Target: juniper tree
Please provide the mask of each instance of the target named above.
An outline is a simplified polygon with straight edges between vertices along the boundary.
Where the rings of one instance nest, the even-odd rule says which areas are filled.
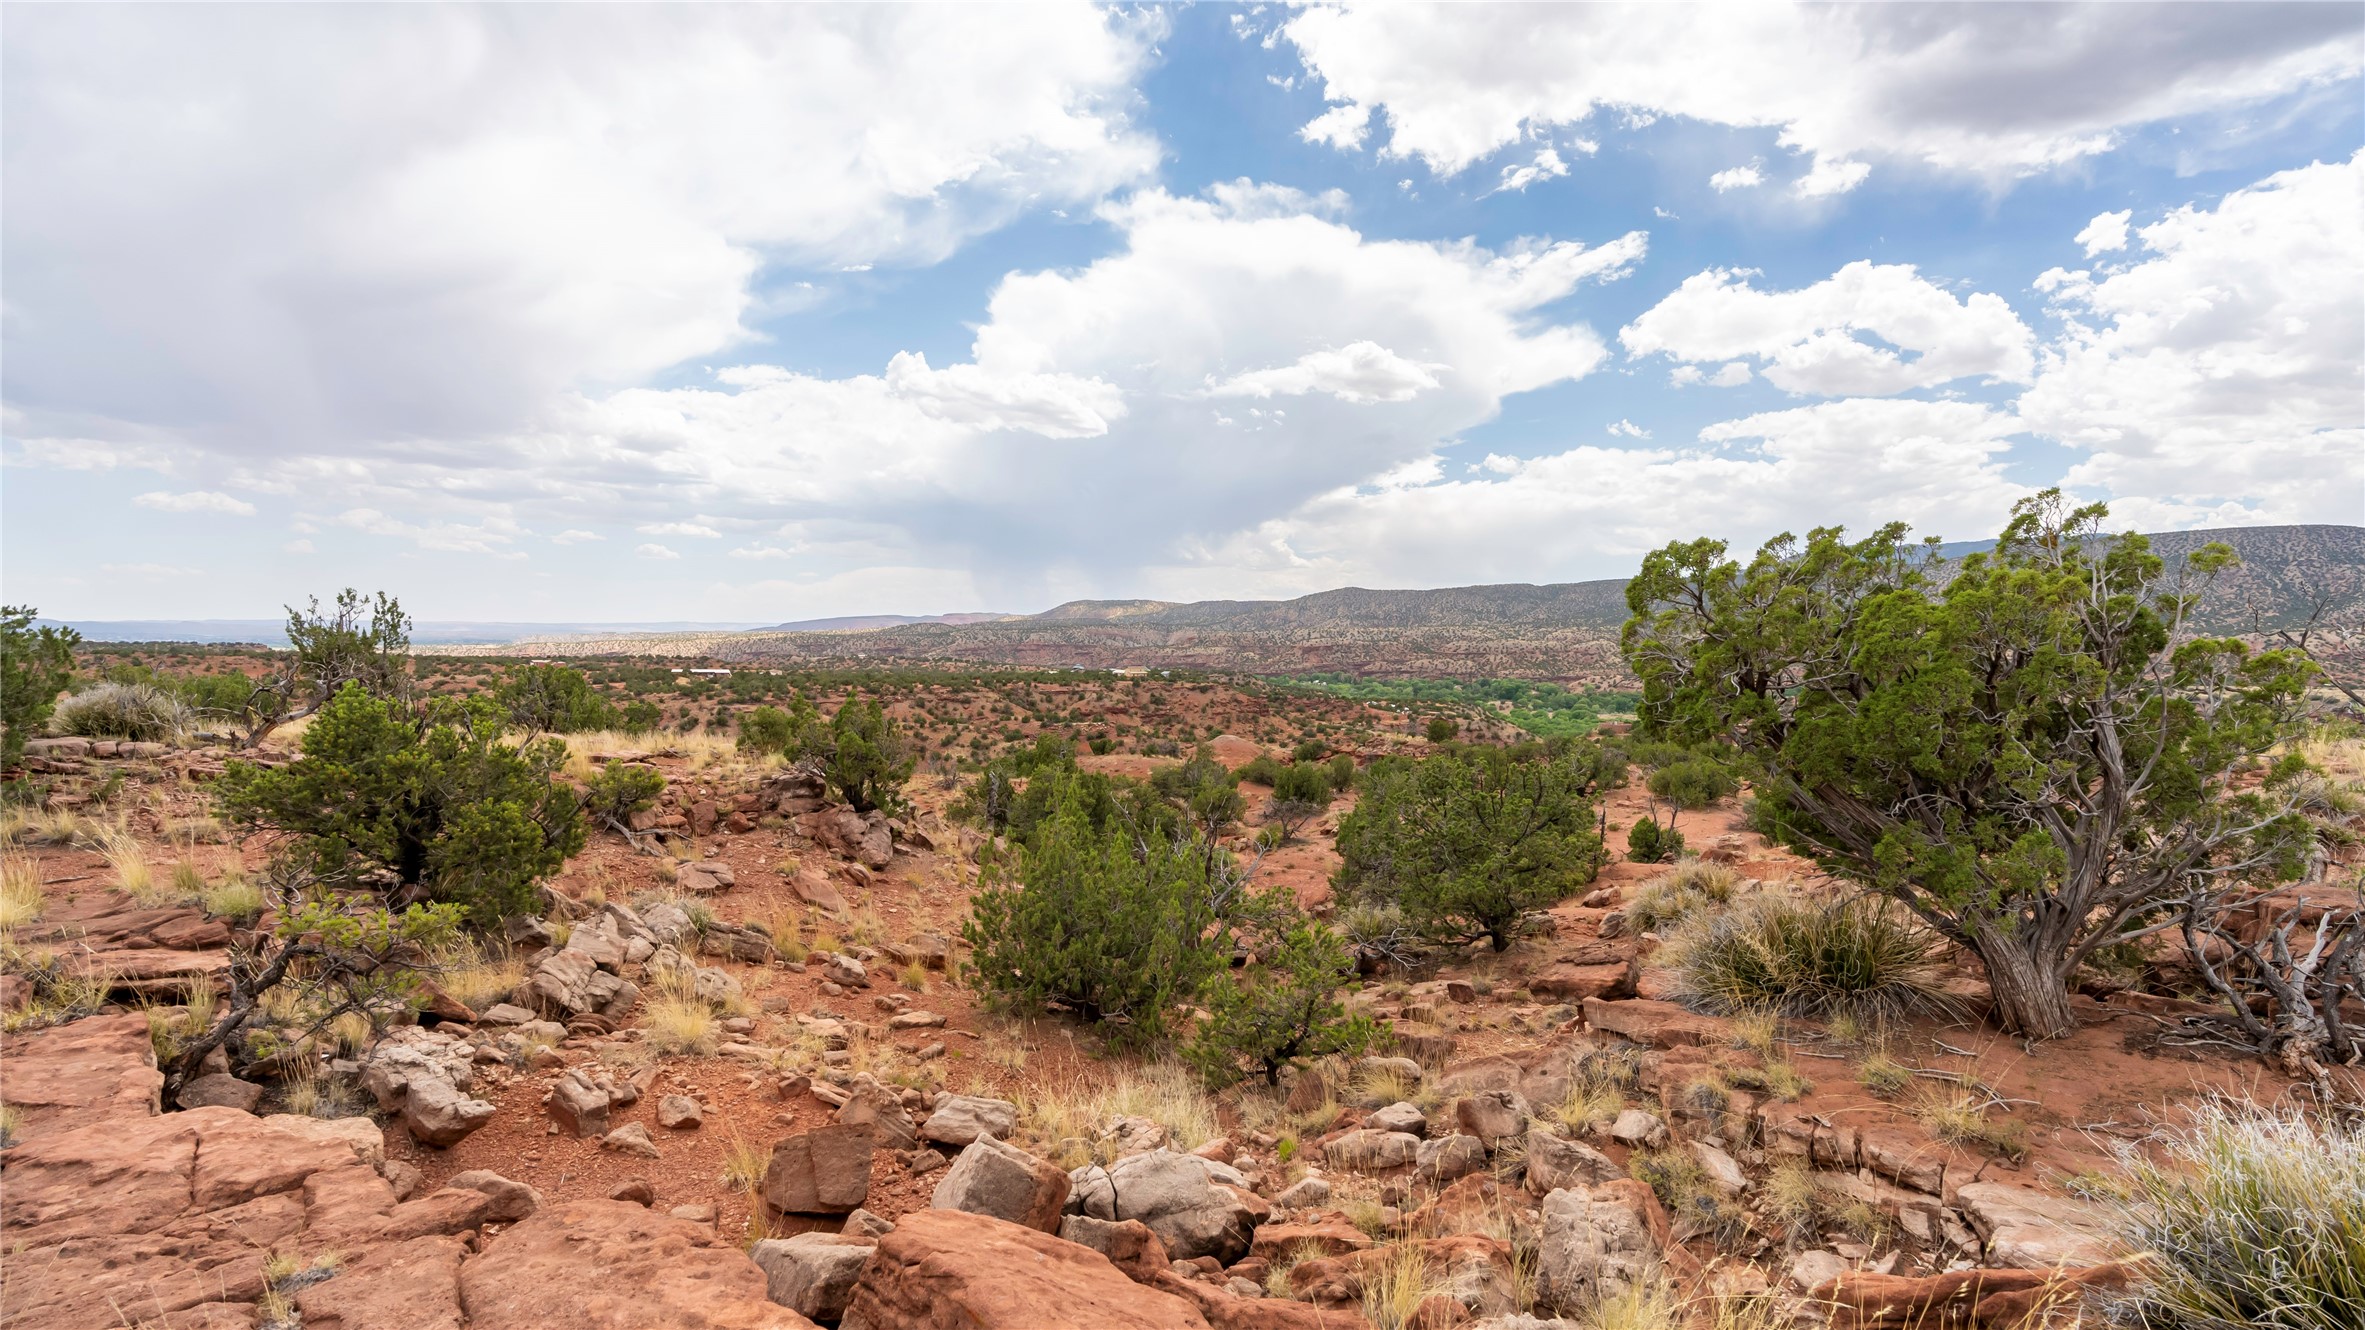
[[[277,769],[234,760],[217,783],[219,806],[229,821],[285,838],[282,852],[297,870],[331,888],[375,887],[397,903],[430,900],[459,904],[480,924],[529,912],[537,882],[582,848],[585,836],[578,795],[555,775],[566,759],[563,743],[548,738],[515,745],[503,741],[507,716],[490,700],[437,699],[418,709],[350,683],[312,720],[297,760]]]
[[[2141,535],[2104,536],[2102,506],[2071,508],[2051,490],[2020,503],[1995,547],[1948,567],[1895,523],[1851,544],[1836,527],[1774,539],[1744,566],[1713,539],[1674,543],[1650,555],[1629,585],[1623,654],[1644,685],[1640,722],[1654,736],[1731,743],[1751,759],[1762,810],[1823,864],[1895,897],[1986,965],[1998,1020],[2009,1031],[2048,1038],[2072,1029],[2067,980],[2094,950],[2175,925],[2174,905],[2197,887],[2217,894],[2295,872],[2307,829],[2278,790],[2293,773],[2285,762],[2250,780],[2259,760],[2296,733],[2311,667],[2296,654],[2196,634],[2191,619],[2203,588],[2237,560],[2225,545],[2203,546],[2172,571]]]
[[[1524,914],[1566,898],[1597,873],[1600,843],[1585,785],[1569,762],[1519,759],[1496,749],[1472,749],[1419,759],[1385,758],[1362,773],[1362,801],[1340,824],[1336,843],[1343,862],[1334,879],[1342,894],[1367,904],[1399,907],[1408,921],[1431,936],[1460,943],[1486,937],[1497,952],[1507,948]]]

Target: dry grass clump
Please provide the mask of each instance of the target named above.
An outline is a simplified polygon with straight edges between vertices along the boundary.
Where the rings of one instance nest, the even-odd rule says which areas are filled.
[[[172,891],[158,891],[144,851],[127,825],[119,822],[101,827],[92,836],[93,845],[104,858],[119,888],[143,904],[156,904],[171,899]]]
[[[201,881],[194,891],[207,914],[229,919],[242,926],[251,925],[265,910],[268,902],[262,887],[248,879],[240,871],[232,870],[216,883],[205,884]]]
[[[686,968],[670,971],[657,981],[655,995],[647,1004],[642,1022],[645,1046],[660,1054],[703,1056],[712,1054],[719,1043],[719,1023],[713,1008],[695,993],[695,973]]]
[[[1407,1330],[1425,1301],[1444,1289],[1432,1275],[1422,1249],[1417,1243],[1405,1242],[1391,1245],[1365,1265],[1361,1311],[1374,1330]]]
[[[720,1181],[725,1188],[746,1194],[753,1200],[758,1196],[770,1157],[769,1147],[740,1135],[733,1135],[726,1144]]]
[[[1914,1076],[1910,1068],[1895,1060],[1884,1051],[1876,1052],[1859,1067],[1858,1081],[1867,1091],[1884,1098],[1890,1098],[1902,1093],[1913,1082]]]
[[[114,984],[112,976],[97,974],[81,974],[68,970],[53,954],[14,954],[9,965],[12,971],[27,979],[33,992],[21,1005],[0,1013],[0,1032],[13,1033],[65,1023],[98,1012],[106,1003]]]
[[[1946,1005],[1940,982],[1941,942],[1894,903],[1871,896],[1818,902],[1764,893],[1726,911],[1693,920],[1674,940],[1671,959],[1686,1001],[1712,1012],[1770,1011],[1792,1016],[1847,1015],[1859,1021],[1883,1019]]]
[[[52,716],[52,724],[60,733],[82,737],[167,742],[176,741],[192,728],[194,715],[188,705],[175,695],[149,684],[99,683],[58,703]]]
[[[505,944],[494,940],[473,940],[461,938],[436,955],[435,983],[448,995],[475,1011],[508,1000],[525,979],[523,960]]]
[[[9,852],[0,855],[0,931],[12,930],[39,920],[46,904],[38,865],[30,856]]]
[[[2190,1128],[2166,1134],[2164,1159],[2123,1148],[2127,1182],[2114,1198],[2128,1245],[2152,1255],[2122,1310],[2133,1323],[2162,1330],[2331,1330],[2365,1325],[2365,1127],[2318,1122],[2295,1110],[2210,1101],[2195,1110]]]
[[[0,813],[0,843],[10,846],[21,845],[62,846],[76,844],[88,844],[100,826],[86,816],[70,810],[53,810],[15,807]]]
[[[1659,931],[1697,916],[1712,914],[1731,904],[1745,880],[1736,871],[1724,865],[1690,859],[1640,888],[1624,910],[1629,927],[1636,932]]]
[[[1987,1113],[1991,1100],[1963,1086],[1946,1086],[1927,1089],[1910,1109],[1914,1116],[1942,1142],[1985,1149],[2015,1162],[2025,1158],[2028,1151],[2026,1124],[2015,1120],[1990,1118]]]
[[[1156,1061],[1095,1084],[1075,1080],[1065,1085],[1030,1085],[1017,1092],[1020,1115],[1019,1133],[1047,1157],[1058,1157],[1062,1167],[1074,1168],[1092,1160],[1077,1157],[1073,1142],[1091,1142],[1114,1117],[1140,1117],[1166,1126],[1172,1146],[1187,1152],[1222,1133],[1216,1106],[1195,1074],[1178,1063]]]
[[[293,1114],[324,1119],[359,1116],[363,1111],[355,1096],[353,1084],[332,1075],[316,1056],[298,1059],[281,1082],[279,1089],[283,1111]]]
[[[142,1004],[154,1054],[159,1063],[167,1063],[177,1058],[185,1043],[212,1028],[218,1009],[219,996],[211,986],[200,984],[191,989],[183,1005],[177,1006]]]

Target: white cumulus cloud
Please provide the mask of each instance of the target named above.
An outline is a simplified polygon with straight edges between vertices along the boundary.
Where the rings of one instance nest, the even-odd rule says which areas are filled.
[[[679,553],[662,544],[654,543],[644,543],[635,547],[635,554],[643,558],[659,560],[677,560],[682,557]]]
[[[1208,395],[1268,398],[1276,394],[1295,395],[1321,391],[1348,402],[1402,402],[1439,385],[1431,367],[1414,363],[1375,343],[1361,340],[1339,349],[1308,352],[1289,365],[1243,373],[1207,388]]]
[[[2365,259],[2365,152],[2346,160],[2285,171],[2227,195],[2212,208],[2182,207],[2134,233],[2143,257],[2107,277],[2052,271],[2039,281],[2067,322],[2018,408],[2032,428],[2088,453],[2070,473],[2070,483],[2114,497],[2114,515],[2140,525],[2201,525],[2226,522],[2356,522],[2365,506]]]
[[[1386,124],[1382,155],[1419,158],[1440,174],[1453,174],[1529,135],[1584,122],[1607,107],[1635,124],[1670,114],[1717,125],[1778,128],[1781,143],[1814,159],[1797,188],[1806,195],[1845,192],[1880,158],[1996,180],[2031,174],[2107,150],[2129,129],[2178,117],[2232,110],[2355,76],[2365,60],[2365,31],[2343,6],[2092,4],[1927,6],[1751,3],[1688,5],[1607,4],[1554,6],[1309,5],[1283,29],[1333,106],[1304,131],[1308,140],[1359,149],[1377,118]]]
[[[197,491],[180,493],[154,491],[136,495],[132,501],[139,506],[161,511],[180,513],[212,513],[236,516],[252,516],[257,511],[253,504],[218,491]]]
[[[1712,381],[1727,387],[1747,380],[1749,367],[1739,357],[1757,358],[1766,379],[1786,391],[1832,396],[1890,394],[1973,376],[2010,381],[2026,381],[2034,364],[2032,334],[2001,298],[1982,292],[1961,300],[1920,276],[1914,267],[1857,261],[1810,287],[1788,292],[1759,291],[1741,271],[1714,269],[1696,274],[1618,334],[1632,356],[1663,354],[1681,362],[1728,361]]]
[[[2074,238],[2089,258],[2105,252],[2121,251],[2127,246],[2132,209],[2098,214]]]
[[[1765,179],[1761,164],[1752,163],[1747,165],[1725,169],[1714,173],[1709,180],[1711,187],[1720,193],[1737,189],[1752,188],[1762,185]]]
[[[40,404],[21,434],[129,437],[146,428],[197,430],[245,451],[295,452],[324,437],[432,436],[528,426],[569,387],[603,391],[745,341],[761,274],[779,266],[835,271],[934,261],[1025,210],[1087,205],[1156,170],[1157,145],[1128,118],[1162,18],[1076,2],[1008,8],[650,7],[279,9],[234,24],[205,9],[55,9],[12,17],[0,103],[9,124],[8,389],[13,405]]]

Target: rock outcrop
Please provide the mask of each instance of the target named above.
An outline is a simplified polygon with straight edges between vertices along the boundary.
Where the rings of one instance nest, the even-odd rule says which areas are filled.
[[[932,1207],[986,1215],[1045,1232],[1057,1232],[1070,1189],[1070,1178],[1055,1165],[988,1135],[980,1135],[964,1148],[933,1193]]]
[[[1244,1201],[1245,1178],[1227,1165],[1169,1151],[1151,1151],[1118,1160],[1105,1168],[1096,1165],[1077,1169],[1069,1175],[1073,1188],[1068,1209],[1103,1220],[1140,1220],[1158,1235],[1170,1258],[1181,1262],[1206,1255],[1226,1266],[1239,1259],[1249,1247],[1260,1210]]]
[[[766,1299],[766,1273],[736,1247],[722,1244],[710,1229],[623,1201],[579,1200],[550,1206],[500,1235],[460,1267],[458,1287],[470,1330],[626,1330],[633,1327],[697,1326],[720,1330],[814,1330],[812,1320]]]
[[[1097,1251],[1020,1225],[959,1211],[929,1210],[908,1215],[882,1239],[862,1274],[840,1326],[842,1330],[1209,1330],[1209,1323],[1188,1300],[1134,1282]]]

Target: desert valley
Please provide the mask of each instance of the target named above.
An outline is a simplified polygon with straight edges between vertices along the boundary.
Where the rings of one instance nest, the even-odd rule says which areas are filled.
[[[1136,644],[1143,666],[879,660],[897,628],[842,635],[818,665],[761,634],[488,649],[403,651],[400,607],[356,597],[293,617],[290,649],[87,643],[59,652],[58,697],[12,770],[6,828],[6,1323],[13,1326],[981,1326],[1450,1327],[2067,1325],[2148,1287],[2207,1187],[2331,1187],[2284,1199],[2355,1211],[2357,1143],[2313,1137],[2310,1159],[2271,1158],[2357,1110],[2362,930],[2356,847],[2365,765],[2340,614],[2255,588],[2302,582],[2356,600],[2356,529],[2318,528],[2255,544],[2245,598],[2258,648],[2304,637],[2324,671],[2283,705],[2284,729],[2209,797],[2284,790],[2318,849],[2212,904],[2197,952],[2172,928],[2088,952],[2070,975],[2062,1027],[2040,1031],[2000,1010],[1978,953],[1882,898],[1762,796],[1782,757],[1681,741],[1634,676],[1596,673],[1620,648],[1594,623],[1547,626],[1598,643],[1562,681],[1208,674]],[[2303,1012],[2280,1006],[2276,979],[2324,995]],[[2195,1183],[2188,1169],[2303,1170]]]

